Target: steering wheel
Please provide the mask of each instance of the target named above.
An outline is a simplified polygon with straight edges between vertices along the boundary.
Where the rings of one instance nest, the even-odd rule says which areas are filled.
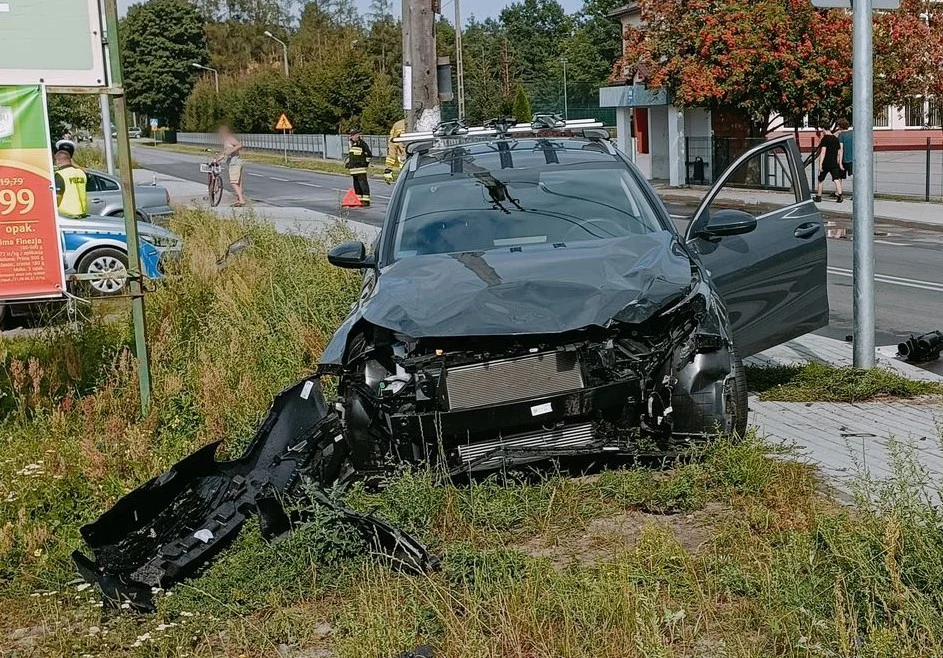
[[[567,242],[576,237],[575,233],[579,232],[586,236],[593,236],[594,238],[603,239],[613,237],[624,237],[631,233],[625,226],[613,220],[605,218],[592,218],[571,225],[564,235],[563,242]],[[589,227],[598,226],[598,230],[594,231]]]

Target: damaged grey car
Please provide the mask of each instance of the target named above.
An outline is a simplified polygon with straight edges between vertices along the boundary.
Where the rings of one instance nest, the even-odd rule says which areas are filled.
[[[363,271],[361,295],[323,353],[318,373],[282,394],[244,457],[231,463],[214,461],[215,445],[207,447],[135,491],[81,532],[95,557],[74,556],[85,579],[99,584],[107,600],[148,608],[150,591],[189,576],[223,548],[252,514],[260,515],[264,532],[272,537],[292,527],[289,501],[311,495],[356,525],[380,552],[421,569],[435,563],[421,544],[377,519],[346,510],[323,493],[335,483],[386,471],[396,463],[427,464],[454,475],[569,457],[601,461],[623,456],[672,454],[722,433],[744,434],[747,424],[747,393],[742,358],[828,324],[825,233],[792,137],[770,140],[733,161],[682,228],[635,166],[599,132],[515,135],[500,131],[490,139],[414,142],[373,249],[354,241],[337,246],[327,255],[331,264]],[[760,194],[764,204],[755,215],[728,206],[747,190]],[[336,377],[336,398],[324,399],[319,376]]]

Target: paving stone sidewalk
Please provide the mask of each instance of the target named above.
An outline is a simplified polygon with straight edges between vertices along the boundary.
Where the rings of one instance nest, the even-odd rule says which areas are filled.
[[[793,447],[800,458],[819,466],[825,477],[839,489],[848,492],[851,480],[866,473],[877,480],[893,476],[895,442],[912,447],[917,461],[937,482],[943,482],[943,401],[937,398],[849,403],[824,403],[764,402],[750,395],[750,422],[768,442]],[[850,343],[809,334],[746,360],[753,365],[789,364],[816,361],[838,366],[851,365],[852,351]],[[879,365],[895,370],[912,379],[943,381],[941,377],[884,355],[878,358]]]

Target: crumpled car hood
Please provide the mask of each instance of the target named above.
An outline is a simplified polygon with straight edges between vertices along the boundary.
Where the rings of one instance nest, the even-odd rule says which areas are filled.
[[[692,263],[671,232],[666,232],[600,241],[589,241],[543,250],[512,251],[508,249],[469,253],[424,255],[407,258],[393,264],[379,276],[374,293],[362,306],[362,316],[371,323],[415,338],[559,333],[591,326],[606,326],[613,320],[631,323],[641,322],[685,294],[692,284]]]

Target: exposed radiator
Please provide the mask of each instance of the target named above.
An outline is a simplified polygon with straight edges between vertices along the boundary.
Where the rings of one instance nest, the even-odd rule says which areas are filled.
[[[583,388],[582,375],[576,352],[553,351],[545,353],[450,368],[446,373],[446,388],[450,410],[487,406],[557,394]]]
[[[459,456],[464,463],[471,463],[500,448],[531,448],[548,449],[580,447],[589,445],[596,439],[592,423],[585,423],[551,430],[541,430],[484,441],[458,447]],[[500,454],[494,457],[475,464],[473,468],[490,468],[499,464],[502,458]]]

